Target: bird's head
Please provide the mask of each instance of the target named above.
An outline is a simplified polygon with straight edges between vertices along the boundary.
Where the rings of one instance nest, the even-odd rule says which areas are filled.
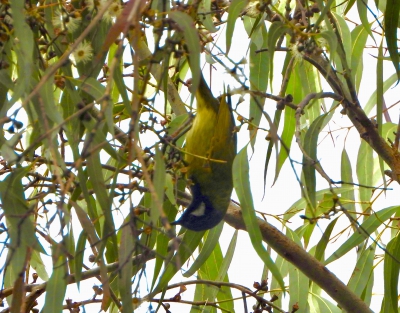
[[[210,229],[217,225],[224,217],[226,210],[225,208],[219,210],[215,208],[213,202],[207,197],[202,194],[200,188],[198,184],[194,184],[191,188],[193,198],[191,203],[178,220],[171,223],[171,225],[180,225],[190,230],[197,231],[201,231],[205,230]]]

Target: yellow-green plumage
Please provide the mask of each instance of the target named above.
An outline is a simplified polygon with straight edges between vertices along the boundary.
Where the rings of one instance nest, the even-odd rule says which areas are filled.
[[[202,75],[196,94],[197,106],[197,112],[192,127],[186,136],[185,159],[188,165],[187,177],[192,180],[193,184],[191,188],[193,198],[192,202],[178,221],[172,224],[179,224],[189,229],[196,230],[203,230],[212,228],[222,220],[228,208],[233,187],[232,176],[232,166],[234,158],[236,154],[236,136],[234,132],[234,120],[230,106],[226,102],[226,97],[221,97],[221,102],[214,98]]]

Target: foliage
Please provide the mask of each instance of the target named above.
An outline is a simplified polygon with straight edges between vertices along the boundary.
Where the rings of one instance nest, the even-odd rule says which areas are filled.
[[[187,309],[233,312],[240,302],[258,312],[340,312],[371,312],[374,281],[382,276],[378,264],[384,263],[382,312],[397,312],[399,261],[398,219],[400,207],[375,204],[400,183],[400,125],[392,121],[396,104],[388,96],[397,86],[400,75],[397,41],[400,2],[392,0],[369,1],[365,0],[209,1],[72,0],[13,0],[0,3],[0,87],[1,219],[2,298],[6,300],[9,312],[59,312],[63,309],[78,313],[80,306],[91,307],[100,302],[101,310],[131,312],[139,306],[169,311],[175,301]],[[222,242],[223,223],[206,232],[177,231],[169,225],[191,198],[185,193],[184,132],[190,127],[193,99],[190,95],[198,85],[204,61],[210,64],[212,87],[232,95],[238,135],[242,139],[233,169],[235,190],[241,205],[232,203],[224,221],[236,230],[229,244]],[[254,250],[265,264],[265,272],[251,288],[229,278],[231,261],[250,248],[237,245],[238,229],[248,232]],[[263,208],[253,198],[254,193],[283,180],[294,180],[301,196],[291,207]],[[349,256],[356,259],[352,277],[343,283],[323,266],[335,262],[343,262]],[[343,143],[340,160],[336,165],[320,161],[321,147],[330,137],[334,151]],[[76,300],[68,285],[80,288],[87,280],[97,285],[85,300]],[[248,160],[257,157],[264,160],[263,184],[251,184],[249,170],[262,167]],[[376,59],[376,82],[374,86],[363,75],[371,64],[363,61]],[[247,47],[249,52],[236,60],[232,56],[238,43]],[[213,75],[226,71],[230,77],[229,88]],[[360,100],[360,91],[366,85],[371,95],[368,101]],[[237,41],[236,34],[244,29],[248,37]],[[350,231],[350,236],[335,245],[334,240]],[[190,285],[195,285],[194,296],[184,290]],[[172,279],[179,271],[181,282],[172,284]],[[345,140],[354,133],[360,135],[350,143]],[[269,204],[272,196],[267,192],[264,199]],[[325,255],[333,246],[337,253]],[[167,296],[167,290],[174,290],[174,297]],[[292,169],[292,179],[283,174]],[[216,40],[222,34],[225,44]],[[279,225],[285,235],[271,224]],[[238,291],[243,298],[234,299]],[[286,190],[275,191],[285,196]]]

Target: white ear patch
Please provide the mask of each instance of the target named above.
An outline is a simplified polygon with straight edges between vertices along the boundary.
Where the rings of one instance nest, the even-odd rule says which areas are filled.
[[[205,206],[204,202],[201,202],[201,203],[195,210],[190,213],[191,215],[198,216],[203,216],[205,213]]]

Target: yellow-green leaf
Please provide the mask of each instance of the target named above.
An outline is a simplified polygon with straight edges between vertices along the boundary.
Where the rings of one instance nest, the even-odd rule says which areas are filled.
[[[283,291],[284,287],[283,279],[276,265],[269,254],[265,249],[262,243],[262,237],[255,212],[250,186],[249,173],[249,165],[247,155],[247,145],[236,155],[233,166],[234,169],[233,176],[234,187],[240,202],[244,221],[253,247],[261,259],[266,265],[278,282]]]
[[[351,235],[345,242],[323,263],[326,265],[338,259],[344,255],[359,244],[368,238],[370,234],[374,231],[395,213],[400,210],[400,206],[394,206],[392,207],[386,208],[369,216],[362,224],[358,226],[359,230]]]

